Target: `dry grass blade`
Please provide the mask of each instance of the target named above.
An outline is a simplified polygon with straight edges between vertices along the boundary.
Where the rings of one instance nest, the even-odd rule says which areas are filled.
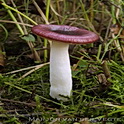
[[[17,14],[21,23],[25,23],[24,22],[20,14],[18,12]],[[23,28],[24,31],[26,33],[24,34],[28,34],[26,27],[23,25],[22,24]],[[11,0],[11,2],[15,8],[17,8],[13,0]]]
[[[40,66],[41,65],[36,65],[34,66],[29,67],[25,68],[24,68],[17,70],[5,73],[5,75],[17,73],[23,71],[33,69]]]
[[[28,24],[24,23],[11,21],[5,20],[0,20],[0,22],[9,23],[22,25],[30,27],[33,27],[33,25]]]
[[[35,1],[36,0],[32,0],[34,5],[35,5],[35,6],[39,13],[42,17],[44,20],[46,24],[50,24],[49,23],[45,16],[43,12]]]
[[[56,15],[63,18],[60,14],[55,11],[55,9],[54,9],[52,4],[50,4],[50,7],[51,9],[54,13]]]
[[[20,80],[32,73],[37,70],[44,66],[49,64],[49,62],[47,63],[42,64],[31,70],[19,78],[18,80]]]

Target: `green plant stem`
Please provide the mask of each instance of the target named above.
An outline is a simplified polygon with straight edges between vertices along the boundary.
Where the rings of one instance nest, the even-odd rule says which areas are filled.
[[[97,57],[96,55],[97,61],[101,62],[100,61],[100,56],[102,48],[102,45],[100,43],[98,50]]]
[[[80,0],[81,3],[81,7],[84,14],[83,13],[84,17],[88,23],[89,25],[90,21],[90,20],[85,9],[83,2]]]
[[[106,60],[105,59],[102,63],[102,65],[103,71],[107,79],[111,77],[110,70],[108,66],[108,64]]]
[[[20,15],[24,16],[26,18],[32,22],[32,23],[36,24],[38,23],[36,23],[31,19],[27,16],[20,12],[18,10],[11,7],[7,5],[4,1],[5,0],[2,0],[3,3],[2,4],[7,10],[9,14],[14,22],[18,22],[17,21],[15,17],[11,11],[12,10],[16,12],[17,12],[18,15],[20,20],[21,20],[22,23],[23,21]],[[35,55],[36,59],[36,60],[41,61],[40,58],[35,49],[32,48],[34,47],[33,44],[31,42],[27,42],[33,54]],[[21,26],[17,23],[16,24],[16,25],[22,36],[23,35],[28,34],[27,30],[26,30],[25,26],[23,26],[24,28],[24,32]],[[13,2],[13,4],[14,4],[14,3]],[[11,9],[11,10],[10,11],[10,9]]]
[[[82,1],[83,0],[80,0],[81,6],[83,13],[83,15],[86,21],[87,21],[88,27],[94,31],[95,33],[96,31],[88,16],[87,11],[86,12],[85,7]]]
[[[50,4],[50,0],[47,0],[46,6],[47,4],[46,9],[46,18],[48,22],[49,19],[49,12]],[[48,57],[48,50],[46,49],[44,51],[44,62],[46,62]],[[46,48],[47,48],[48,44],[48,42],[45,38],[44,41],[44,48]]]
[[[46,17],[48,21],[49,18],[49,12],[50,4],[50,0],[47,0],[46,13]]]
[[[110,116],[117,113],[122,112],[124,112],[124,109],[118,109],[118,110],[110,112],[109,114],[108,112],[107,116]],[[106,115],[101,115],[103,116],[99,116],[93,119],[101,119],[101,121],[103,117],[104,119],[106,116]]]
[[[104,50],[104,52],[101,58],[101,62],[102,61],[105,55],[109,48],[109,45],[111,45],[111,43],[115,41],[118,37],[120,34],[122,30],[120,30],[118,34],[112,39],[111,39],[109,43],[105,43]],[[118,46],[115,47],[118,48],[120,46],[116,47]]]
[[[8,4],[7,6],[4,0],[0,0],[4,3],[1,3],[5,8],[10,16],[14,22],[18,22],[17,21],[15,17],[11,11],[11,10],[8,9]],[[24,35],[24,33],[20,25],[16,23],[16,25],[22,35]]]
[[[16,9],[13,8],[9,6],[2,0],[3,3],[0,4],[2,5],[7,9],[13,10],[14,11],[18,13],[27,19],[35,25],[37,25],[37,23],[27,16]]]

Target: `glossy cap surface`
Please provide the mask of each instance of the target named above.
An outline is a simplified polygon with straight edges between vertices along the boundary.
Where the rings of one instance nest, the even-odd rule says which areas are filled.
[[[66,43],[81,44],[85,44],[94,42],[98,40],[99,38],[99,36],[93,32],[80,28],[75,27],[71,26],[63,25],[50,25],[44,24],[40,24],[38,25],[37,25],[32,28],[32,32],[37,35],[42,37],[48,39],[55,41],[63,42]]]

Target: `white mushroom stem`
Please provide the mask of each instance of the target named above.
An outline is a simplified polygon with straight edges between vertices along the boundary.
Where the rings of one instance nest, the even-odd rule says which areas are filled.
[[[67,43],[65,43],[53,41],[51,48],[50,57],[50,85],[51,83],[50,92],[50,96],[59,100],[67,101],[66,100],[68,99],[64,97],[61,96],[66,96],[70,97],[71,96],[72,84],[72,78],[71,73],[70,62],[68,50],[69,44]]]

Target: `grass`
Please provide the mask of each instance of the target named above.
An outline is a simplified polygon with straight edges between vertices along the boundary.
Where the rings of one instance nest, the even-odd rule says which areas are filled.
[[[124,2],[121,0],[112,0],[108,1],[92,0],[88,2],[86,0],[80,1],[82,0],[66,1],[67,0],[59,1],[54,1],[46,0],[42,3],[43,7],[36,1],[22,1],[22,3],[15,2],[12,0],[10,3],[4,0],[0,0],[1,4],[0,12],[2,12],[0,19],[0,29],[1,35],[0,48],[2,48],[0,54],[0,93],[0,123],[19,124],[27,123],[38,124],[42,123],[45,124],[92,124],[113,124],[124,123],[124,46],[123,39],[124,41],[123,18]],[[59,101],[52,99],[49,95],[49,65],[48,61],[49,55],[49,42],[33,35],[30,32],[32,26],[39,23],[62,24],[71,25],[88,29],[99,34],[100,40],[94,44],[82,45],[77,45],[70,49],[70,55],[73,79],[73,96],[66,102]],[[15,42],[19,43],[20,41],[23,47],[14,46],[7,46],[11,40],[14,45]],[[30,11],[30,7],[33,7],[39,10],[36,13],[36,10]],[[12,47],[11,53],[7,51]],[[4,59],[6,59],[6,63],[2,63]],[[39,17],[42,21],[38,21]],[[41,16],[38,16],[39,12]],[[18,50],[14,49],[17,47]]]

